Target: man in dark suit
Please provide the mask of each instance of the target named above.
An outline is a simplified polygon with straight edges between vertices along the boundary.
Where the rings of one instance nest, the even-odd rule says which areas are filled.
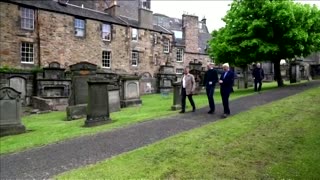
[[[209,114],[213,114],[215,111],[215,105],[213,96],[214,94],[215,86],[218,81],[218,75],[217,71],[213,68],[214,64],[215,63],[208,63],[207,67],[208,69],[205,75],[204,80],[204,86],[206,87],[206,91],[208,99],[210,110],[208,112]]]
[[[234,74],[233,72],[229,70],[229,65],[230,64],[227,63],[223,64],[223,68],[224,72],[220,77],[219,84],[220,82],[220,91],[222,99],[224,110],[224,112],[223,117],[226,118],[229,114],[230,116],[229,101],[230,92],[231,94],[233,91],[234,78]]]
[[[258,91],[260,93],[262,85],[262,81],[264,78],[264,71],[261,67],[260,63],[257,63],[257,64],[252,73],[252,75],[254,79],[254,91],[256,92]],[[259,83],[259,87],[258,85]]]

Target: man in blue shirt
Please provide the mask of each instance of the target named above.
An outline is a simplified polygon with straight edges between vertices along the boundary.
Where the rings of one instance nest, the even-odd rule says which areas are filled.
[[[233,91],[234,79],[234,74],[233,72],[229,70],[229,65],[230,64],[226,63],[222,65],[224,72],[220,77],[219,83],[220,85],[220,92],[222,99],[224,110],[224,112],[223,117],[225,118],[230,115],[229,103],[229,99],[230,93],[234,92]]]

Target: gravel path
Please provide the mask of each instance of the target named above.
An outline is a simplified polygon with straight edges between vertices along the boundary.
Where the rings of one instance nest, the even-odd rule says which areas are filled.
[[[190,112],[156,120],[140,123],[124,128],[116,129],[112,131],[101,133],[94,135],[77,138],[18,153],[5,155],[0,156],[0,179],[46,179],[63,172],[100,161],[122,153],[127,152],[152,143],[187,130],[189,130],[221,119],[222,105],[218,104],[216,107],[216,114],[212,115],[207,114],[208,108],[197,109],[194,113]],[[312,81],[307,83],[284,87],[241,98],[230,102],[231,113],[236,114],[242,111],[286,97],[299,93],[310,88],[316,87],[320,85],[320,81]]]

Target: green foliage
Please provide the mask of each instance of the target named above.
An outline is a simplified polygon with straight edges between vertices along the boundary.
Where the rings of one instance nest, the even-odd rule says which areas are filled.
[[[38,66],[36,66],[31,69],[22,69],[14,68],[6,65],[2,67],[0,67],[0,73],[36,73],[41,72],[44,70]]]
[[[276,64],[275,71],[277,78],[281,78],[279,65],[281,59],[291,59],[296,57],[305,56],[320,50],[320,11],[316,6],[304,5],[296,3],[290,0],[260,0],[256,1],[250,0],[234,0],[229,11],[223,19],[226,23],[225,27],[212,33],[212,38],[209,43],[210,44],[209,55],[218,62],[228,62],[237,66],[243,66],[250,63],[260,61],[271,61]]]
[[[320,89],[319,87],[288,98],[246,111],[222,121],[217,121],[203,127],[179,134],[156,143],[112,158],[89,166],[69,171],[54,178],[58,179],[318,179],[320,175],[319,153],[320,149],[320,125],[319,121],[320,111],[318,111],[320,100],[318,93]]]

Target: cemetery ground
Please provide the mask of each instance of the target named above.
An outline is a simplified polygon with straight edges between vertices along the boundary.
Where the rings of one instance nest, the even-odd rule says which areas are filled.
[[[172,104],[172,93],[168,97],[164,97],[159,94],[154,94],[150,95],[145,95],[141,97],[142,101],[142,106],[136,107],[124,108],[120,111],[111,113],[112,123],[107,124],[100,126],[92,127],[88,128],[83,126],[85,119],[69,121],[66,121],[66,111],[53,112],[42,114],[29,115],[22,118],[22,122],[26,127],[27,133],[17,135],[1,137],[0,140],[0,154],[4,154],[16,152],[57,142],[72,138],[103,132],[145,121],[154,120],[159,118],[175,114],[179,111],[172,111],[170,108]],[[236,90],[231,96],[230,100],[254,94],[252,87],[247,89]],[[208,105],[206,94],[195,95],[194,98],[197,108],[204,107]],[[265,91],[276,88],[276,83],[264,83],[262,92]],[[221,98],[219,89],[216,89],[214,97],[216,104],[221,104]]]
[[[245,111],[221,121],[210,123],[202,127],[178,134],[150,145],[120,155],[93,165],[67,172],[54,178],[61,179],[173,179],[318,179],[320,175],[320,108],[320,87],[318,86],[298,94]]]

